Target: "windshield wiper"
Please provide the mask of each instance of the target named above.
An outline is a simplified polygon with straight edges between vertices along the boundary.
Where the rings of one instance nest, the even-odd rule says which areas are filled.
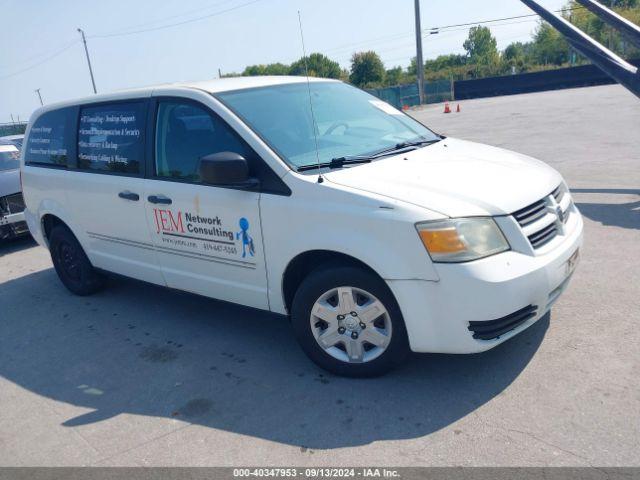
[[[328,168],[332,169],[341,168],[346,165],[369,163],[374,159],[368,156],[358,157],[354,156],[352,157],[343,157],[335,158],[328,162],[304,165],[297,168],[297,172],[312,170],[322,168]]]
[[[439,142],[443,139],[438,138],[436,139],[429,139],[431,140],[424,139],[413,141],[402,142],[397,144],[395,148],[399,149],[411,147],[416,147],[427,146]]]
[[[306,171],[321,168],[326,168],[335,169],[344,167],[345,165],[349,165],[369,163],[376,159],[393,154],[410,150],[442,141],[439,137],[438,139],[424,139],[413,141],[402,142],[390,147],[385,148],[368,155],[362,155],[346,156],[334,158],[329,162],[325,162],[317,164],[304,165],[297,168],[297,171]]]

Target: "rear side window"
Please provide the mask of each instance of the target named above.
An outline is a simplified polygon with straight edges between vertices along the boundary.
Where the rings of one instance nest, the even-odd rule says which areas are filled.
[[[78,135],[78,169],[117,173],[140,174],[140,167],[144,158],[144,130],[146,110],[146,104],[142,102],[129,102],[85,107],[81,108]]]
[[[29,164],[41,165],[68,166],[69,156],[73,141],[71,134],[75,127],[75,108],[66,108],[46,113],[39,117],[32,126],[26,143],[25,162]]]

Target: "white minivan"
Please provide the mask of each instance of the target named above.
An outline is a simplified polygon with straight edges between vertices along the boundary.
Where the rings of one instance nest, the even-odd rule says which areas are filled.
[[[379,375],[402,361],[409,352],[473,353],[490,349],[528,328],[548,311],[566,287],[576,266],[584,224],[559,173],[543,163],[516,153],[438,135],[399,110],[362,91],[338,81],[292,77],[247,77],[137,89],[43,107],[34,113],[27,129],[21,164],[26,220],[34,238],[49,249],[61,282],[75,294],[88,295],[102,287],[105,271],[226,301],[288,315],[302,348],[319,366],[343,376]]]

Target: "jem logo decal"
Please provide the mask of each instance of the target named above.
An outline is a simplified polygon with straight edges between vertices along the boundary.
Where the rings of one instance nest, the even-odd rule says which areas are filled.
[[[182,216],[182,212],[178,212],[176,217],[171,210],[157,209],[154,208],[154,214],[157,233],[164,232],[174,232],[185,233]]]
[[[235,233],[224,228],[222,220],[218,216],[208,217],[181,211],[177,212],[167,209],[154,209],[154,217],[156,233],[173,237],[181,237],[194,240],[200,240],[221,245],[235,246],[238,240],[242,240],[242,257],[246,257],[248,251],[250,256],[254,256],[255,252],[253,238],[248,234],[249,226],[249,221],[244,217],[239,220],[240,232]],[[236,251],[234,247],[233,251],[234,255]]]
[[[239,226],[241,230],[236,233],[236,239],[242,241],[242,257],[245,258],[248,250],[249,254],[253,257],[255,253],[254,243],[252,237],[248,233],[249,226],[249,222],[246,218],[242,217],[239,221]]]

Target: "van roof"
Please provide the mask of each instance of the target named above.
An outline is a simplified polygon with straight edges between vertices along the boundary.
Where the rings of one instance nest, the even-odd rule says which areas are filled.
[[[298,76],[249,76],[245,77],[231,77],[198,82],[189,82],[159,85],[155,88],[171,86],[193,88],[207,91],[211,93],[268,86],[306,82],[308,77]],[[337,81],[332,79],[309,77],[309,82],[328,81]]]
[[[180,88],[195,89],[212,93],[287,84],[302,83],[307,81],[307,77],[301,76],[250,76],[248,77],[228,77],[203,81],[167,83],[135,88],[119,90],[107,93],[97,94],[80,98],[75,98],[59,102],[48,104],[36,110],[32,115],[32,120],[45,112],[68,106],[117,100],[121,98],[131,98],[136,95],[150,95],[155,89]],[[309,82],[339,82],[333,79],[309,77]]]

